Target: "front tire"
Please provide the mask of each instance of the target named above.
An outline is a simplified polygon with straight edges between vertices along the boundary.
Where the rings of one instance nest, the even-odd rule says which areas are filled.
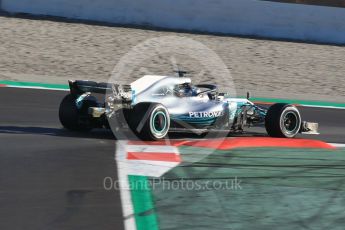
[[[282,103],[278,103],[271,106],[268,110],[265,119],[265,124],[266,130],[269,136],[273,137],[288,138],[293,138],[299,133],[302,121],[301,120],[301,116],[298,110],[295,106],[288,104]]]

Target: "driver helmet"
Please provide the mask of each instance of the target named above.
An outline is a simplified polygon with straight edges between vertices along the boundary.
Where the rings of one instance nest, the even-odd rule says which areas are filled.
[[[193,86],[189,83],[183,83],[185,84],[176,85],[174,89],[174,92],[176,96],[181,97],[185,97],[196,96],[198,92],[197,88]]]

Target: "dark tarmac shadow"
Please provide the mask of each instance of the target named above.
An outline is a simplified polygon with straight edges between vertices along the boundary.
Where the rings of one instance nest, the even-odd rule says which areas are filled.
[[[115,138],[113,134],[110,130],[95,130],[88,132],[75,132],[60,128],[34,127],[9,126],[0,126],[0,134],[34,134],[38,135],[57,136],[63,137],[82,138],[106,139],[112,140],[110,139],[115,139]]]
[[[113,140],[117,140],[117,139],[111,130],[103,129],[95,129],[89,132],[79,132],[67,130],[63,128],[53,128],[34,126],[22,127],[24,126],[0,126],[0,134],[30,134],[52,136],[66,137],[77,138],[89,138],[98,139]],[[212,132],[205,135],[200,135],[192,133],[168,133],[169,139],[208,139],[229,137],[262,137],[267,135],[263,133],[254,132],[236,133],[231,133],[227,135],[223,132],[224,133],[218,132]],[[126,139],[135,140],[135,138],[128,138]],[[122,138],[123,141],[125,138]]]

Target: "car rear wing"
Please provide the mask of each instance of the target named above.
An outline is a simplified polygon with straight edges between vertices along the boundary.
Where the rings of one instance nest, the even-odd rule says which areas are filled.
[[[116,97],[131,97],[132,91],[131,86],[129,85],[122,85],[109,83],[99,82],[80,80],[74,80],[76,81],[69,80],[69,86],[71,94],[77,95],[81,95],[85,93],[97,93],[102,94],[111,93]]]

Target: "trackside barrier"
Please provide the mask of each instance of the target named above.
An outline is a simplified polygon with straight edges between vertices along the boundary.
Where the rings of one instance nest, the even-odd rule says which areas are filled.
[[[141,25],[165,28],[241,35],[260,36],[274,38],[293,39],[332,43],[345,43],[345,8],[340,8],[310,5],[294,4],[255,0],[140,0],[57,0],[2,0],[2,8],[9,12],[18,12],[45,15],[58,16],[76,19],[81,19],[123,24]]]

